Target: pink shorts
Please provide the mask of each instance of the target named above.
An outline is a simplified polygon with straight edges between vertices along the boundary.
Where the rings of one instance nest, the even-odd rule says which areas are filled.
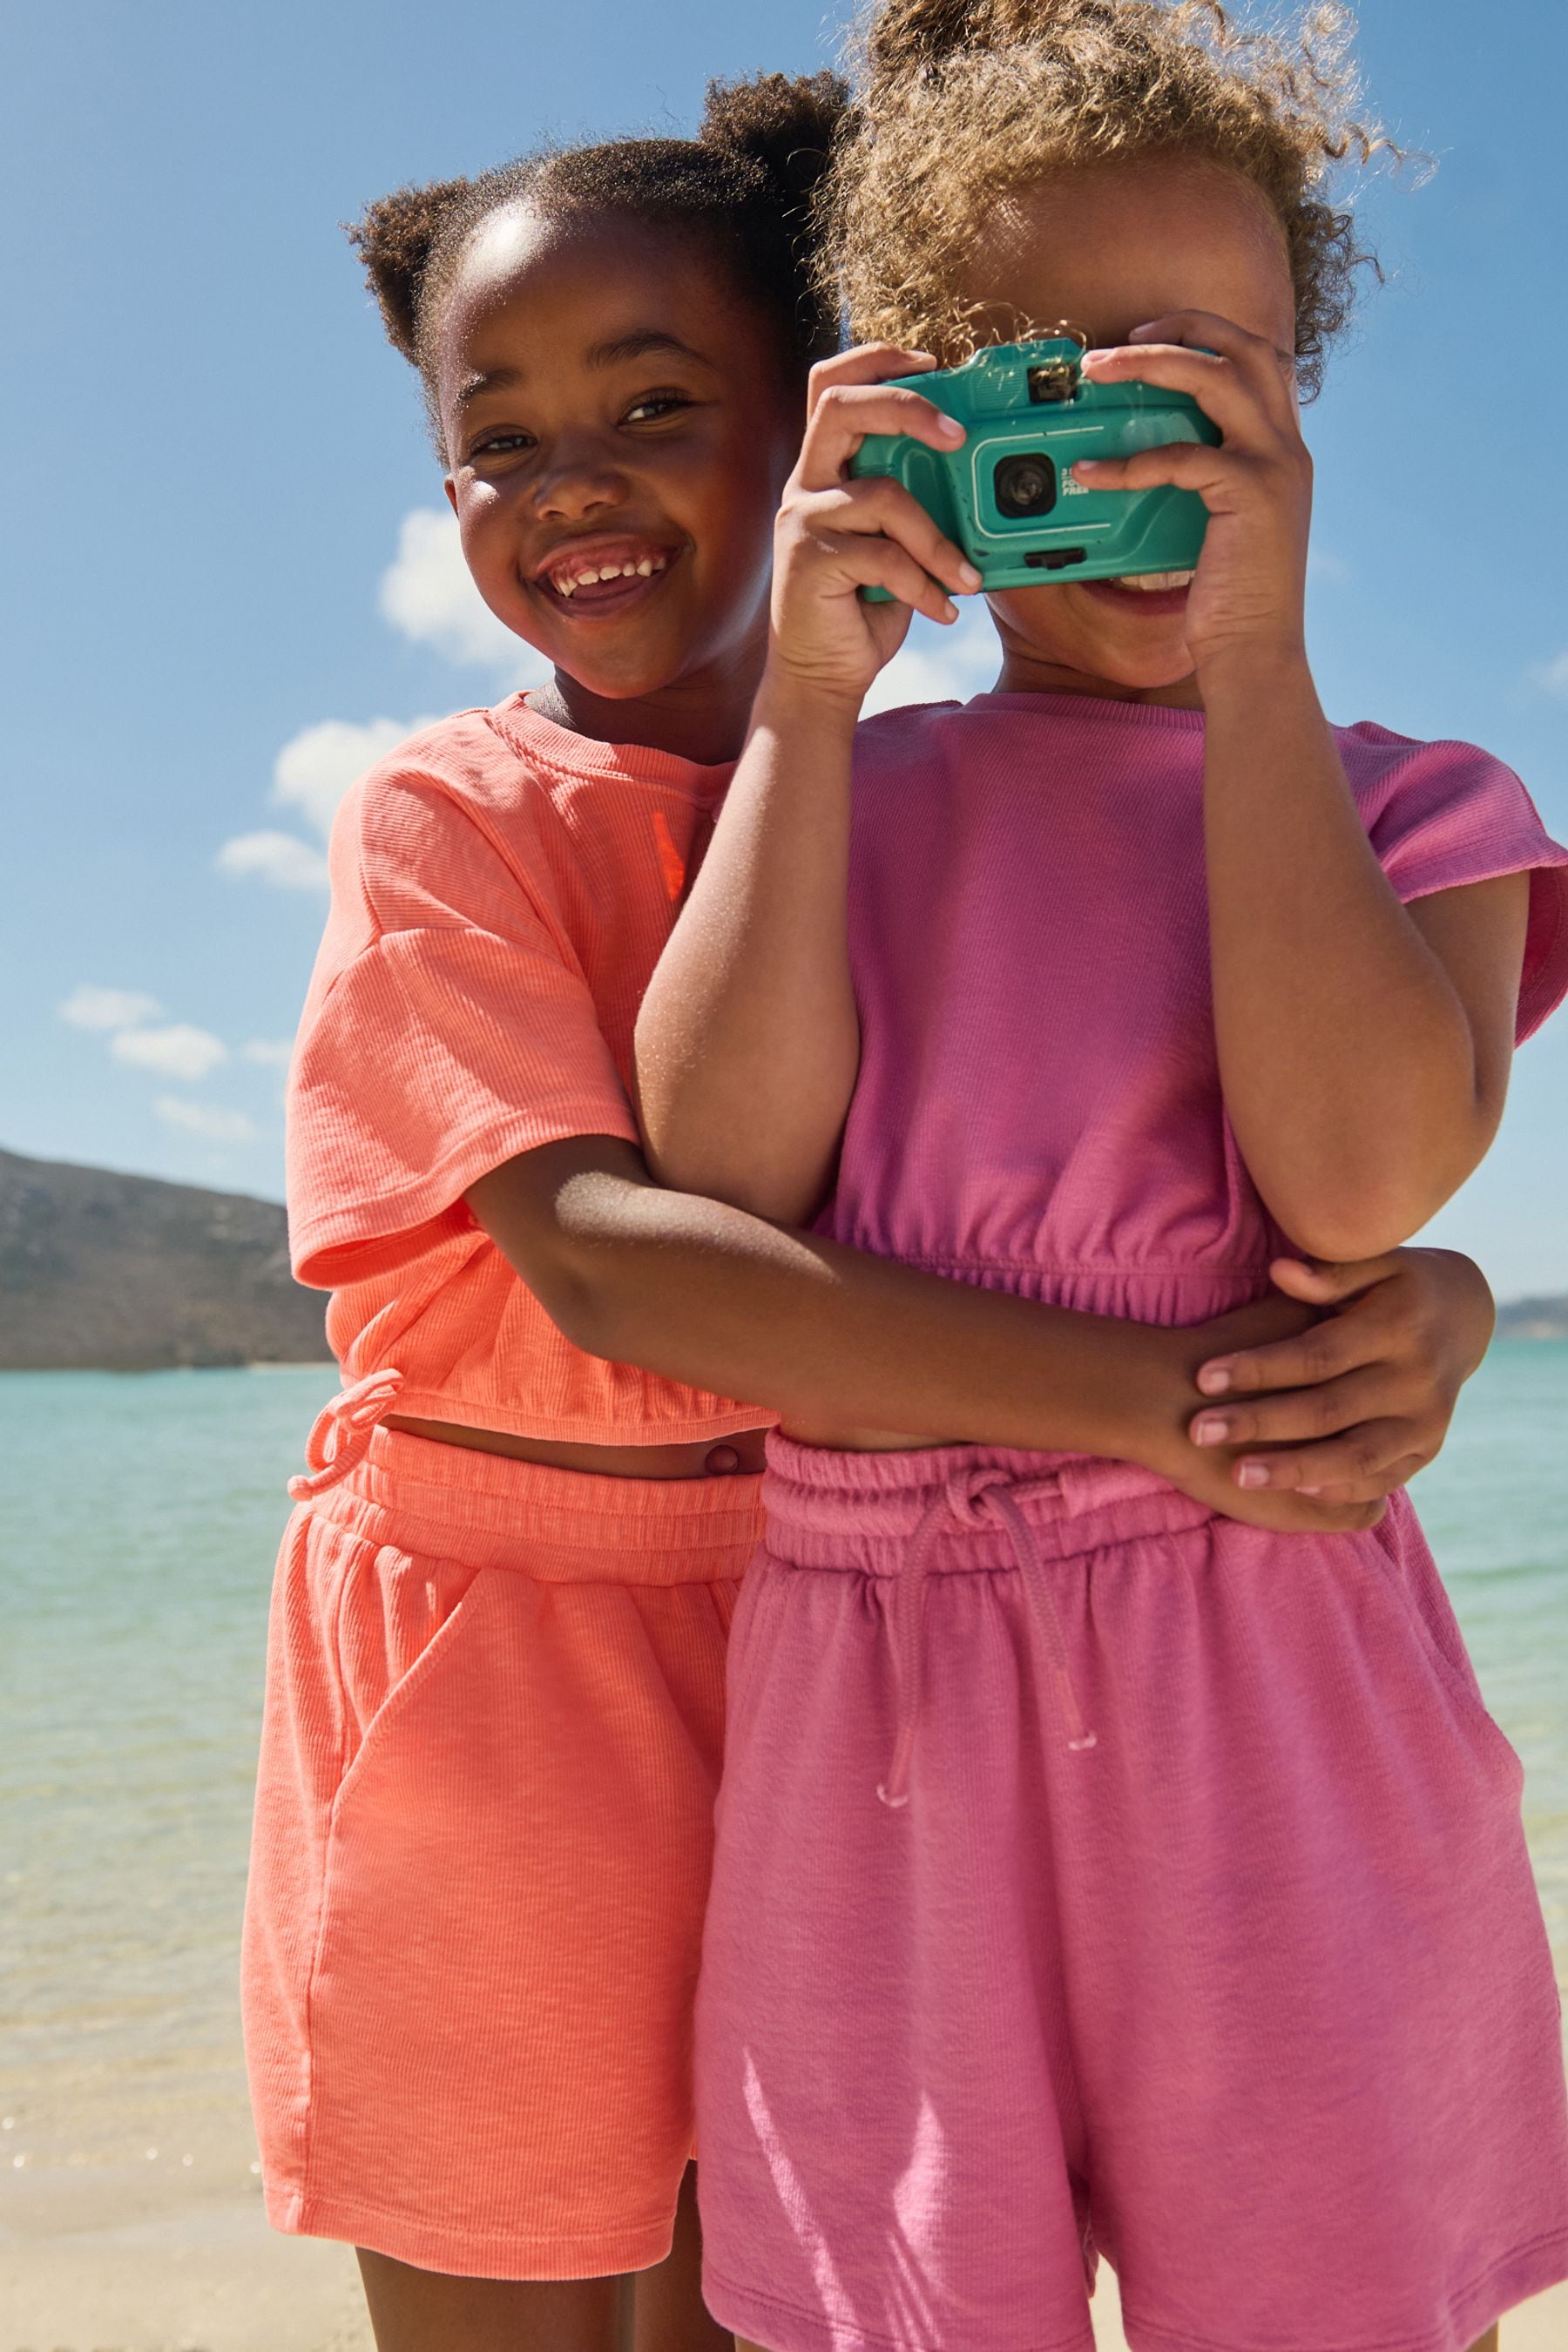
[[[1521,1827],[1519,1760],[1487,1713],[1436,1570],[1405,1496],[1370,1534],[1278,1538],[1216,1518],[1137,1470],[969,1449],[861,1457],[773,1443],[764,1493],[770,1531],[742,1590],[731,1648],[729,1741],[698,2009],[698,2119],[708,2302],[721,2324],[778,2352],[1093,2352],[1087,2294],[1100,2250],[1118,2273],[1129,2344],[1152,2352],[1463,2352],[1505,2308],[1568,2275],[1568,2136],[1556,1989]]]
[[[637,2270],[668,2252],[678,2190],[692,2149],[691,2019],[722,1741],[725,1638],[740,1577],[759,1527],[754,1477],[647,1480],[577,1475],[380,1429],[353,1475],[294,1512],[277,1570],[244,1958],[246,2041],[268,2215],[280,2230],[345,2239],[429,2271],[498,2278],[562,2279]]]

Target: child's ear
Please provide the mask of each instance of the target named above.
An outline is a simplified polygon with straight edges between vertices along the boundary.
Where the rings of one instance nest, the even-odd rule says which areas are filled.
[[[458,496],[455,481],[451,474],[444,476],[443,485],[444,490],[454,514],[458,512]]]

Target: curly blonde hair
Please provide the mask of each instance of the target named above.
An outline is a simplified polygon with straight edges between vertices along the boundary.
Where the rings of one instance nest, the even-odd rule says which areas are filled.
[[[994,331],[994,318],[965,311],[953,292],[977,218],[998,198],[1064,168],[1158,154],[1188,156],[1231,168],[1258,188],[1281,224],[1295,294],[1297,375],[1305,396],[1319,389],[1327,350],[1352,315],[1358,268],[1377,261],[1359,238],[1350,205],[1335,201],[1342,167],[1363,165],[1392,142],[1357,113],[1361,91],[1349,49],[1355,23],[1336,0],[1317,0],[1292,29],[1239,25],[1221,0],[882,0],[861,30],[857,108],[825,194],[841,293],[856,339],[913,343],[953,362]]]

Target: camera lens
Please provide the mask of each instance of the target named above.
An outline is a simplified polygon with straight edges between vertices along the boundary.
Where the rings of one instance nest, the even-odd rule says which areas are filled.
[[[1049,457],[1043,454],[1023,453],[1001,458],[994,467],[994,492],[998,512],[1008,519],[1029,519],[1043,516],[1053,509],[1057,497],[1056,470]]]

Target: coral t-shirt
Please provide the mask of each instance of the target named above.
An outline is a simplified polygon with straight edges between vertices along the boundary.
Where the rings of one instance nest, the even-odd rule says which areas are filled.
[[[863,723],[857,738],[849,908],[850,950],[863,1045],[826,1231],[847,1244],[933,1271],[1071,1307],[1168,1325],[1193,1324],[1262,1295],[1280,1240],[1250,1180],[1224,1112],[1210,986],[1201,713],[1066,695],[986,693],[967,703],[894,710]],[[1402,901],[1524,869],[1532,877],[1517,1034],[1526,1036],[1568,991],[1568,854],[1549,838],[1518,776],[1473,745],[1416,741],[1367,723],[1334,730],[1341,759],[1374,853]]]
[[[708,1441],[770,1420],[756,1408],[579,1351],[565,1339],[473,1217],[463,1194],[478,1178],[516,1154],[575,1135],[638,1138],[627,1092],[636,1013],[731,768],[706,767],[650,749],[591,742],[538,716],[521,698],[446,719],[395,749],[350,791],[338,815],[331,845],[331,907],[305,1007],[289,1084],[288,1184],[294,1271],[302,1282],[331,1290],[327,1335],[349,1381],[386,1367],[402,1370],[399,1412],[563,1442],[628,1444]]]

